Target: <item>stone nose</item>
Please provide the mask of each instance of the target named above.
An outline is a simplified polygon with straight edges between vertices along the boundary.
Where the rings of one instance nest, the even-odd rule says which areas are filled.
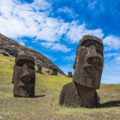
[[[25,64],[24,63],[23,69],[23,73],[20,78],[21,78],[22,82],[27,83],[31,81],[30,73],[27,65]]]
[[[102,60],[100,56],[92,56],[88,58],[87,61],[89,64],[102,67],[102,63],[103,65]]]

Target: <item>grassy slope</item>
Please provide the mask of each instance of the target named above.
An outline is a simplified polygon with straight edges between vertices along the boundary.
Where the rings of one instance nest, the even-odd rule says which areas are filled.
[[[14,58],[6,57],[0,54],[0,119],[7,120],[120,120],[120,85],[101,85],[101,89],[98,92],[100,99],[101,107],[99,108],[90,109],[82,108],[71,108],[63,107],[59,106],[58,102],[59,98],[59,95],[63,85],[71,81],[73,79],[64,76],[60,74],[58,76],[54,76],[50,75],[47,73],[48,69],[43,68],[43,74],[36,74],[36,98],[14,98],[12,94],[13,85],[11,83],[13,70],[14,62]]]

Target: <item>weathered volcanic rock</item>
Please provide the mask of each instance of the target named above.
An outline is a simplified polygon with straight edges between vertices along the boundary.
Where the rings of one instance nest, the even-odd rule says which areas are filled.
[[[73,106],[93,107],[96,107],[98,102],[97,96],[96,89],[99,89],[100,85],[101,78],[103,65],[103,44],[102,40],[94,36],[86,35],[80,41],[77,50],[74,67],[75,71],[74,70],[74,75],[72,83],[69,83],[63,87],[60,97],[60,102],[59,100],[60,105]]]
[[[72,77],[72,72],[68,72],[68,77]]]
[[[57,75],[57,71],[58,73],[57,69],[53,68],[55,69],[52,69],[52,75]]]
[[[40,73],[42,73],[42,67],[39,63],[37,66],[38,68],[37,72]]]
[[[70,106],[74,106],[89,107],[97,107],[97,94],[95,89],[90,88],[83,86],[80,85],[74,82],[70,82],[72,83],[69,83],[65,85],[64,86],[61,92],[59,102],[60,105]]]
[[[23,55],[21,55],[17,57],[15,61],[14,71],[13,76],[12,82],[14,85],[13,91],[13,95],[16,97],[34,97],[35,95],[35,71],[34,64],[35,66],[34,59],[34,58],[29,56]]]

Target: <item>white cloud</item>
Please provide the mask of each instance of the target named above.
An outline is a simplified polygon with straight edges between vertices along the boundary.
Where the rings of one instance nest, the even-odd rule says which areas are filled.
[[[14,5],[13,0],[0,0],[0,12],[2,15],[2,16],[6,17],[10,16],[14,8]]]
[[[71,49],[69,48],[67,48],[67,46],[57,43],[49,42],[42,42],[41,45],[47,48],[51,48],[52,50],[57,51],[66,52],[64,53],[71,51]]]
[[[73,14],[73,11],[69,8],[67,6],[63,8],[59,8],[58,11],[58,12],[62,12],[66,13]]]
[[[25,4],[17,3],[17,4],[11,0],[10,3],[12,4],[8,4],[3,1],[1,1],[1,7],[3,4],[3,8],[0,9],[0,12],[4,13],[0,16],[0,32],[7,36],[11,38],[17,39],[17,38],[26,36],[31,37],[32,37],[36,36],[36,40],[53,41],[58,41],[61,37],[66,31],[68,27],[68,23],[64,23],[64,21],[63,20],[59,20],[55,18],[49,17],[48,16],[48,12],[46,12],[45,8],[49,8],[50,7],[49,3],[45,2],[46,1],[40,0],[41,1],[36,0],[31,4]],[[38,7],[38,5],[40,10],[41,9],[43,9],[43,6],[45,11],[42,12],[38,11],[38,8],[37,9],[36,6]],[[7,6],[9,8],[6,13],[6,11],[3,10],[6,9]],[[9,9],[13,10],[11,14],[9,10]],[[8,14],[9,12],[9,16]],[[5,18],[4,16],[5,14]]]
[[[75,14],[73,10],[66,6],[62,8],[59,8],[58,11],[60,13],[64,13],[70,16],[70,17],[74,17],[73,18],[77,16],[79,14]]]
[[[62,20],[58,20],[54,18],[49,18],[47,17],[44,22],[44,23],[39,24],[41,25],[41,29],[38,34],[37,39],[41,39],[47,41],[59,41],[59,40],[64,33],[65,33],[67,28],[68,28],[68,23],[64,23]]]
[[[53,62],[55,62],[57,60],[54,56],[46,54],[43,55],[45,56],[51,60]]]
[[[115,58],[117,59],[115,60],[119,61],[120,64],[120,56],[119,56]]]
[[[120,49],[120,38],[112,35],[111,35],[109,36],[108,36],[103,39],[104,45],[106,45],[105,50],[105,51],[116,50]]]
[[[110,60],[110,58],[106,63],[105,61],[104,66],[102,78],[102,83],[111,84],[120,84],[120,73],[119,75],[120,67],[120,63],[117,59],[116,61],[116,57],[114,60]]]
[[[104,55],[106,58],[115,57],[116,57],[120,54],[118,53],[107,53]]]
[[[102,83],[104,83],[111,84],[109,83],[114,84],[119,84],[120,82],[120,73],[119,75],[120,71],[120,57],[119,52],[109,53],[110,52],[106,53],[105,54],[104,65],[102,79]]]
[[[89,8],[94,9],[97,3],[97,1],[96,0],[90,1],[92,0],[88,1],[88,7],[91,7]]]
[[[77,55],[73,55],[69,56],[66,56],[65,59],[66,60],[74,61],[75,60],[75,56]]]
[[[73,65],[71,64],[66,64],[68,65],[59,66],[62,71],[64,71],[64,72],[67,76],[69,71],[70,72],[74,73]]]
[[[23,42],[18,42],[22,45],[25,45],[25,43]]]
[[[68,30],[67,37],[69,41],[70,39],[70,42],[75,43],[77,43],[83,36],[84,35],[88,34],[96,36],[100,38],[101,38],[105,35],[101,32],[103,31],[100,29],[91,30],[87,29],[85,24],[80,25],[75,21],[73,21],[70,25],[69,32]]]
[[[44,0],[39,0],[41,1],[36,0],[31,4],[22,4],[19,2],[12,1],[14,0],[6,1],[2,0],[0,3],[1,6],[0,11],[2,14],[0,17],[0,32],[8,36],[8,37],[15,38],[26,36],[32,37],[35,36],[37,37],[37,41],[39,39],[47,41],[58,41],[64,33],[65,34],[66,34],[68,39],[70,39],[70,41],[74,43],[78,41],[84,34],[91,34],[96,35],[101,37],[102,35],[102,33],[100,29],[94,30],[90,30],[86,29],[84,24],[82,25],[78,25],[76,21],[74,21],[71,23],[67,23],[62,20],[63,19],[59,20],[56,18],[48,17],[51,4],[47,2]],[[40,12],[41,9],[43,9],[43,12]],[[49,10],[45,10],[49,8]],[[67,34],[67,30],[69,30],[68,32]],[[69,8],[64,8],[67,9]]]
[[[51,5],[48,1],[47,3],[47,0],[46,1],[44,0],[34,0],[33,4],[32,2],[32,7],[37,10],[45,10],[49,8],[50,10]]]
[[[59,42],[63,35],[65,35],[66,40],[65,38],[64,40],[70,43],[78,43],[79,40],[86,34],[94,35],[100,38],[103,38],[104,35],[101,29],[95,29],[91,30],[87,29],[85,24],[78,24],[78,21],[73,21],[70,23],[66,22],[65,23],[63,19],[59,19],[51,17],[48,17],[49,13],[51,10],[51,4],[48,2],[44,0],[34,0],[34,2],[30,4],[25,3],[25,4],[20,3],[18,0],[0,0],[0,33],[1,33],[13,39],[16,39],[21,38],[25,36],[30,37],[36,37],[36,41],[41,41],[50,42],[54,44],[54,42],[58,42],[57,43],[54,47],[52,44],[50,48],[53,50],[58,50],[63,51],[64,48],[65,52],[69,51],[71,50],[64,45],[60,45],[60,43]],[[110,50],[114,49],[116,50],[120,48],[120,38],[116,37],[111,35],[112,36],[107,36],[104,40],[104,44],[106,45],[105,50]],[[70,14],[72,12],[69,8],[65,7],[64,10],[68,10]],[[41,11],[42,9],[42,13]],[[62,48],[63,46],[63,50]]]

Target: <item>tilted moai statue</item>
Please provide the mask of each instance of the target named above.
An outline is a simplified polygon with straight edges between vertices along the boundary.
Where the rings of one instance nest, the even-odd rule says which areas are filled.
[[[37,66],[38,68],[37,72],[40,73],[42,73],[42,67],[39,63]]]
[[[16,57],[15,63],[13,77],[12,83],[14,84],[13,93],[14,96],[17,97],[34,97],[35,95],[35,71],[34,64],[35,66],[34,59],[34,58],[30,56],[24,55],[20,55]]]
[[[53,68],[52,71],[52,75],[57,75],[57,71],[58,72],[56,68]]]
[[[98,102],[96,89],[99,89],[100,85],[101,78],[103,65],[103,41],[95,36],[85,35],[80,41],[78,46],[75,60],[74,69],[75,69],[74,74],[73,80],[72,82],[65,85],[64,86],[62,89],[59,101],[60,106],[61,105],[72,106],[91,107],[97,107]]]
[[[68,77],[72,77],[72,72],[68,72]]]

